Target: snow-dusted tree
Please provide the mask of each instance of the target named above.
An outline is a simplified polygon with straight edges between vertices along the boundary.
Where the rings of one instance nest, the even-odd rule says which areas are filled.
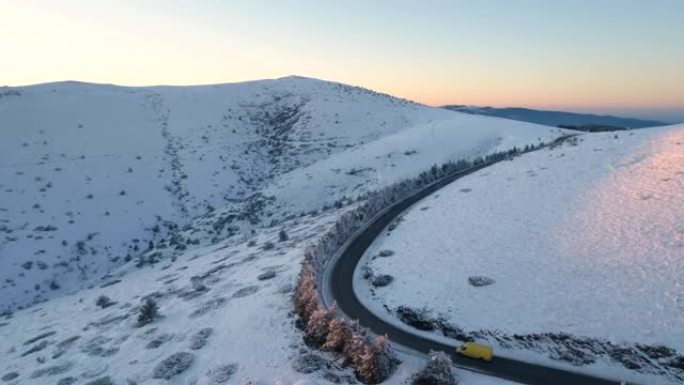
[[[328,309],[320,308],[313,311],[313,312],[310,316],[306,326],[306,334],[308,341],[316,346],[322,346],[326,341],[329,331],[329,323],[334,319],[334,312]]]
[[[390,351],[388,339],[384,336],[380,336],[375,338],[372,344],[368,344],[365,348],[365,353],[360,358],[360,362],[357,368],[357,374],[365,383],[374,384],[380,383],[389,377],[394,367],[395,360]]]
[[[357,368],[361,362],[361,356],[365,353],[365,349],[367,342],[365,338],[358,333],[353,333],[351,337],[347,341],[344,346],[343,355],[346,363],[351,365]]]
[[[343,352],[347,341],[350,340],[353,332],[351,326],[345,321],[338,319],[332,319],[329,324],[329,332],[325,342],[322,347],[327,350],[339,353]]]
[[[158,314],[158,306],[155,300],[151,298],[147,298],[141,307],[138,317],[138,325],[143,326],[152,322],[157,318]]]
[[[425,367],[411,377],[411,385],[455,385],[459,383],[454,376],[452,370],[452,362],[448,355],[443,352],[438,352],[430,351]]]
[[[315,280],[312,269],[308,266],[304,266],[301,271],[295,293],[295,309],[301,320],[304,326],[308,323],[310,317],[314,310],[318,309],[318,295],[315,288]]]

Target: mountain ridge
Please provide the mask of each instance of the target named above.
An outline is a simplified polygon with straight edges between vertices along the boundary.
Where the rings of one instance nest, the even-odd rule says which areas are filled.
[[[446,105],[441,107],[449,110],[471,114],[503,118],[528,122],[552,126],[587,126],[592,125],[609,126],[623,129],[652,127],[668,125],[667,123],[659,121],[634,118],[628,118],[609,115],[603,115],[552,110],[543,110],[518,107],[486,107],[462,105]]]

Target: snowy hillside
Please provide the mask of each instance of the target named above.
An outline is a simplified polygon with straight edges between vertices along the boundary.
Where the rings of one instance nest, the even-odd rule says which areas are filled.
[[[134,88],[69,82],[1,89],[0,93],[0,259],[3,263],[0,308],[11,309],[65,293],[102,276],[128,260],[139,265],[177,254],[187,247],[209,244],[328,205],[406,176],[446,159],[490,152],[502,146],[522,145],[555,137],[559,131],[528,124],[511,124],[422,106],[355,87],[304,78],[291,78],[211,86]]]
[[[248,240],[231,244],[227,242],[182,253],[175,263],[162,263],[137,270],[94,288],[54,299],[0,320],[0,334],[4,347],[0,353],[3,365],[0,379],[6,384],[73,384],[110,385],[114,384],[295,385],[356,382],[353,372],[325,354],[308,348],[295,325],[291,297],[305,248],[329,228],[348,207],[311,217],[299,218],[282,224],[289,238],[282,240],[277,229],[264,231]],[[388,383],[402,383],[423,365],[423,358],[407,355]],[[137,320],[142,299],[154,298],[159,306],[159,316],[151,324],[139,326]],[[465,383],[476,385],[508,384],[509,383],[460,371],[459,376]]]
[[[406,324],[441,338],[461,340],[476,339],[494,345],[497,354],[573,367],[595,374],[645,383],[684,382],[684,264],[684,125],[625,132],[583,135],[560,147],[526,154],[509,162],[502,162],[461,179],[411,208],[370,247],[355,275],[355,289],[367,305],[397,324]]]
[[[352,373],[327,357],[306,347],[293,317],[292,291],[307,246],[317,241],[359,194],[411,177],[437,163],[555,139],[561,131],[547,127],[467,115],[422,106],[357,88],[305,78],[284,79],[212,86],[131,88],[68,82],[0,90],[0,262],[2,266],[0,337],[3,341],[1,381],[10,384],[86,384],[238,383],[289,384],[306,379],[329,381],[351,379]],[[138,323],[142,301],[150,297],[158,302],[160,316],[147,326]],[[423,361],[408,356],[392,379],[403,382]]]

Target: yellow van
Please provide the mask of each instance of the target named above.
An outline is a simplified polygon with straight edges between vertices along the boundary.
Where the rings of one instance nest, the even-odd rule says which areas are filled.
[[[467,342],[461,346],[456,349],[456,352],[464,356],[477,359],[481,359],[485,361],[491,361],[493,357],[493,352],[492,348],[488,346],[470,342]]]

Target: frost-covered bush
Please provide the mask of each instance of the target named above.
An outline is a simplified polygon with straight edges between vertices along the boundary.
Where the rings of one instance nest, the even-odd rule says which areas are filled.
[[[72,385],[77,382],[77,378],[72,376],[67,376],[69,377],[60,378],[62,379],[58,380],[57,385]]]
[[[372,344],[366,344],[362,355],[358,356],[354,356],[355,360],[356,374],[364,383],[375,384],[382,382],[391,374],[397,362],[390,350],[387,338],[383,336],[380,336],[375,338]]]
[[[373,278],[372,285],[375,287],[383,287],[387,286],[391,283],[393,282],[394,278],[390,275],[389,275],[383,274],[385,275],[380,275]]]
[[[259,290],[259,286],[255,285],[250,285],[252,286],[247,286],[240,289],[234,293],[233,293],[232,297],[235,298],[240,298],[245,297],[251,295],[255,293]]]
[[[213,328],[203,328],[191,337],[190,342],[190,349],[195,350],[199,350],[205,346],[209,338],[213,332]]]
[[[491,278],[484,276],[470,276],[468,279],[469,284],[476,287],[486,286],[495,283],[495,280]]]
[[[30,378],[38,378],[46,376],[53,376],[61,374],[67,372],[73,368],[75,362],[66,361],[61,363],[47,367],[45,367],[35,370],[30,376]]]
[[[145,349],[156,349],[158,348],[165,343],[172,339],[173,335],[169,334],[161,334],[161,335],[154,337],[145,347]]]
[[[101,377],[91,381],[88,382],[84,385],[115,385],[115,384],[108,375],[104,377]]]
[[[431,331],[435,329],[435,326],[433,320],[425,309],[419,310],[404,306],[399,306],[396,311],[397,317],[404,323],[415,328],[420,330]]]
[[[155,300],[149,297],[143,304],[140,308],[140,310],[137,321],[139,326],[143,326],[152,322],[157,318],[158,314],[158,306]]]
[[[198,276],[194,276],[190,278],[190,279],[193,290],[198,292],[202,292],[207,290],[207,288],[203,281],[204,281],[202,277]]]
[[[16,372],[9,372],[5,374],[0,378],[3,382],[8,382],[18,377],[20,375]]]
[[[211,383],[216,385],[226,383],[237,371],[238,365],[234,363],[225,364],[210,370],[207,374],[211,381]]]
[[[55,291],[53,290],[58,290],[60,287],[59,283],[56,280],[52,280],[49,285],[49,289]]]
[[[263,273],[257,276],[257,279],[260,280],[268,280],[273,278],[276,276],[276,272],[273,270],[268,270]]]
[[[108,296],[102,295],[97,298],[95,304],[101,308],[106,308],[115,304],[114,300],[113,302]]]
[[[448,355],[443,352],[437,352],[431,351],[425,366],[418,372],[412,375],[410,385],[455,385],[459,383],[454,376],[452,370],[452,362]]]
[[[305,265],[300,272],[298,283],[295,292],[295,309],[303,325],[307,324],[312,313],[319,308],[318,295],[315,286],[315,280],[313,272],[310,266]]]
[[[162,361],[156,366],[153,372],[153,377],[157,379],[164,379],[168,380],[188,369],[192,364],[194,357],[191,353],[183,352],[179,352],[173,354]]]
[[[310,353],[306,353],[299,356],[294,361],[292,365],[295,371],[301,373],[311,373],[321,369],[325,367],[327,363],[325,359],[318,355]]]

